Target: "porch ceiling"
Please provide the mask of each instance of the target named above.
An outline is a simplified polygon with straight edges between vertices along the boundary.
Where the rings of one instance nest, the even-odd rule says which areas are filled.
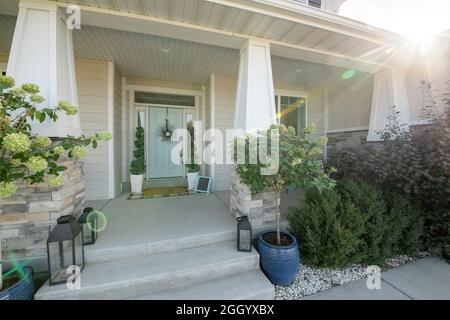
[[[4,15],[0,15],[0,55],[4,55],[8,54],[10,50],[13,37],[16,20],[15,16]]]
[[[211,74],[237,75],[239,66],[239,50],[202,44],[187,41],[142,34],[95,27],[84,27],[82,30],[74,33],[75,56],[82,58],[112,60],[118,65],[123,75],[133,77],[148,78],[156,80],[181,82],[197,84],[203,84],[207,82]],[[281,82],[308,88],[315,86],[332,73],[341,71],[341,69],[315,63],[272,56],[272,66],[274,79]],[[165,53],[160,49],[164,47],[170,48],[170,52]],[[301,74],[295,71],[301,68]]]
[[[94,27],[84,27],[79,31],[74,33],[74,39],[75,57],[82,58],[109,60],[114,61],[124,76],[146,78],[157,80],[202,84],[206,83],[211,73],[228,74],[233,74],[237,73],[239,61],[239,51],[234,49],[212,46],[186,41],[130,32]],[[168,53],[163,52],[161,48],[170,48]]]

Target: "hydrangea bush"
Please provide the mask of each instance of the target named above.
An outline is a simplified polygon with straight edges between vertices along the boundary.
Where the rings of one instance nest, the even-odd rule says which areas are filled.
[[[48,119],[56,122],[60,113],[73,116],[79,111],[69,103],[62,101],[56,108],[37,108],[44,102],[44,98],[39,95],[39,86],[32,84],[25,84],[19,87],[15,87],[14,79],[7,76],[0,76],[0,198],[9,198],[17,192],[17,182],[27,180],[32,184],[41,183],[46,183],[51,187],[58,187],[64,183],[63,173],[67,168],[58,164],[61,157],[65,156],[75,160],[84,158],[87,152],[87,146],[91,145],[95,149],[99,141],[106,141],[112,138],[111,133],[107,132],[97,133],[90,137],[83,135],[79,137],[69,136],[53,141],[49,137],[37,135],[32,132],[30,122],[35,121],[42,123]]]

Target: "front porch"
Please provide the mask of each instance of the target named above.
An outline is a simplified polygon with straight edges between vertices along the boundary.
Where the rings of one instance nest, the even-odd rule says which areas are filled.
[[[88,153],[84,163],[84,195],[87,200],[112,199],[106,202],[96,202],[93,206],[105,213],[108,225],[94,246],[86,248],[86,269],[82,274],[82,291],[69,291],[63,286],[41,288],[37,299],[162,298],[273,298],[273,289],[259,269],[259,258],[256,252],[248,254],[236,252],[236,224],[229,211],[230,199],[229,194],[233,165],[225,162],[202,163],[200,174],[213,177],[213,194],[128,201],[129,167],[133,157],[135,132],[139,118],[145,130],[146,178],[174,177],[185,184],[185,169],[179,167],[167,173],[164,167],[151,167],[158,163],[167,164],[169,148],[158,149],[159,128],[172,110],[171,123],[183,129],[188,121],[201,120],[203,130],[217,130],[225,134],[227,129],[250,129],[275,122],[294,126],[298,131],[311,121],[316,124],[318,135],[358,132],[385,126],[369,116],[379,108],[378,98],[402,85],[391,86],[391,73],[377,74],[390,68],[385,62],[387,53],[398,41],[389,36],[382,42],[370,32],[362,30],[347,31],[327,21],[309,26],[305,23],[272,17],[270,9],[253,15],[251,7],[240,8],[253,16],[251,23],[245,23],[245,15],[225,14],[229,4],[215,4],[223,15],[223,27],[201,27],[171,19],[154,18],[147,14],[125,12],[88,5],[80,6],[83,19],[81,29],[68,30],[60,18],[67,4],[62,1],[21,1],[21,10],[13,1],[13,11],[0,13],[0,25],[4,27],[5,36],[0,39],[0,64],[18,83],[33,82],[51,89],[45,98],[52,103],[65,99],[79,107],[79,121],[71,129],[87,134],[103,131],[113,132],[113,140]],[[50,18],[56,25],[63,38],[45,37],[51,29],[34,30],[34,14],[44,27]],[[51,208],[47,201],[43,220],[51,226],[63,212]],[[189,98],[181,104],[144,99],[148,95]],[[38,240],[32,242],[30,256],[34,256],[37,242],[41,258],[48,229],[43,228]],[[34,52],[39,52],[46,61],[48,47],[54,49],[55,61],[36,64]],[[299,195],[286,194],[281,203],[284,213],[289,203],[296,204]],[[279,25],[272,34],[253,29],[257,25],[264,30],[275,23]],[[146,188],[158,183],[168,185],[169,180],[147,180]],[[47,78],[55,69],[58,75],[50,85]],[[209,149],[203,158],[214,158],[216,150]],[[22,225],[35,229],[31,221],[25,220]],[[78,216],[81,206],[67,213]],[[49,136],[63,136],[71,131],[52,135],[43,129]],[[255,227],[255,233],[272,225]],[[69,51],[56,50],[64,44]],[[161,115],[154,115],[158,109],[164,109]],[[223,31],[226,24],[234,30]],[[22,19],[15,18],[19,10]],[[60,90],[57,84],[62,84],[65,90]],[[372,100],[373,87],[377,90]],[[13,234],[9,238],[20,238]]]
[[[236,247],[236,224],[228,209],[216,195],[192,195],[153,199],[127,200],[128,194],[124,193],[114,200],[106,201],[95,201],[87,203],[105,214],[107,224],[105,229],[101,232],[95,245],[85,247],[86,266],[81,275],[81,290],[68,290],[66,285],[52,286],[44,285],[36,295],[35,299],[163,299],[167,298],[176,299],[274,299],[274,288],[259,269],[259,256],[255,249],[250,253],[237,252]]]

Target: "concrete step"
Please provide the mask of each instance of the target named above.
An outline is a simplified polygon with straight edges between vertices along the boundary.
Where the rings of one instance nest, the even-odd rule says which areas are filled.
[[[130,258],[134,256],[151,255],[180,250],[216,244],[222,242],[235,240],[237,237],[236,230],[225,230],[224,231],[204,234],[198,234],[190,236],[165,240],[155,241],[147,243],[141,243],[110,247],[102,247],[98,245],[90,246],[85,246],[85,256],[86,262],[91,264],[96,263],[100,263],[110,261],[115,261],[119,259]]]
[[[37,300],[93,299],[99,300],[112,299],[124,299],[179,287],[184,287],[211,280],[232,276],[259,268],[259,256],[255,249],[250,253],[237,252],[235,240],[206,246],[152,255],[131,258],[86,265],[81,275],[81,290],[69,290],[66,285],[49,286],[48,283],[41,287],[35,296]]]
[[[274,300],[274,287],[260,270],[253,270],[245,273],[239,273],[235,275],[196,284],[185,287],[171,289],[131,298],[133,300]]]

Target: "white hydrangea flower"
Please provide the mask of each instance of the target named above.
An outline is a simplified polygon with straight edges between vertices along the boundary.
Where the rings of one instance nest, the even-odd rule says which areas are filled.
[[[63,147],[60,145],[59,145],[55,147],[54,150],[55,153],[60,155],[64,153],[65,151],[64,147]]]
[[[69,103],[70,102],[65,101],[61,101],[60,103],[59,101],[59,108],[64,111],[67,115],[75,115],[78,113],[78,109],[74,106]]]
[[[13,182],[0,182],[0,198],[8,198],[15,194],[16,190],[17,192],[17,187],[15,183]]]
[[[43,158],[39,156],[32,156],[34,157],[30,157],[26,164],[26,165],[30,171],[34,173],[38,173],[43,171],[47,169],[48,165],[48,162]]]
[[[87,152],[86,148],[82,146],[75,146],[72,151],[72,155],[76,158],[80,159],[84,158]]]
[[[19,153],[24,152],[29,150],[31,146],[31,142],[29,138],[26,134],[20,133],[13,133],[11,134],[7,134],[4,139],[3,144],[5,148],[6,149],[14,153]]]
[[[63,176],[59,175],[49,175],[47,179],[47,184],[51,187],[55,188],[60,186],[63,184],[64,180]]]
[[[108,141],[112,139],[112,134],[109,132],[107,131],[103,131],[105,132],[102,132],[95,134],[95,138],[98,140],[104,141]]]
[[[45,136],[39,136],[34,139],[34,143],[39,147],[42,148],[46,148],[50,146],[51,144],[51,139]]]

